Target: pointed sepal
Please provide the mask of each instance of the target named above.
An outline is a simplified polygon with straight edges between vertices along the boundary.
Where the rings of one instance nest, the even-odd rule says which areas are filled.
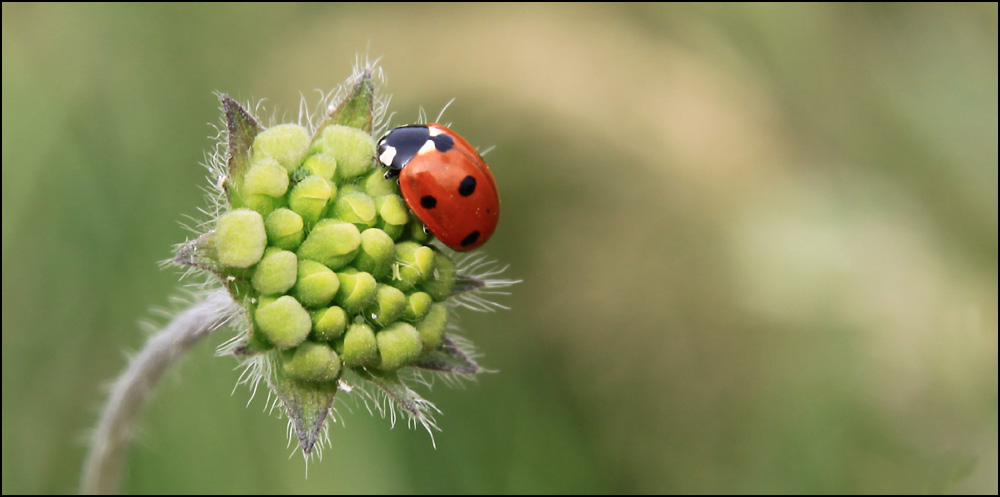
[[[286,374],[284,370],[282,352],[274,350],[269,353],[273,366],[267,380],[270,387],[280,400],[291,422],[304,455],[309,455],[320,439],[323,426],[329,415],[338,390],[338,383],[334,381],[305,381],[293,378]]]
[[[329,115],[321,124],[316,131],[316,136],[320,136],[324,128],[331,125],[342,125],[360,129],[370,134],[373,128],[374,119],[375,87],[371,70],[365,70],[359,77],[344,99],[331,111]]]
[[[434,431],[440,431],[435,422],[433,415],[440,412],[435,406],[408,387],[399,377],[396,372],[379,372],[372,370],[358,368],[353,370],[359,379],[377,388],[375,395],[385,396],[381,398],[372,396],[374,407],[380,411],[383,416],[388,415],[393,425],[396,420],[396,408],[401,409],[409,423],[422,425],[432,436]],[[383,402],[382,398],[389,399],[390,403]],[[372,391],[367,394],[372,395]]]
[[[222,267],[218,260],[218,256],[213,242],[215,231],[213,230],[203,234],[197,238],[180,245],[173,259],[174,264],[189,266],[207,271],[222,277]]]
[[[220,97],[224,112],[228,134],[227,157],[227,176],[224,184],[226,192],[232,206],[236,208],[243,206],[243,200],[240,191],[244,177],[250,165],[250,150],[256,136],[264,129],[252,115],[237,102],[224,93]]]
[[[466,375],[471,375],[481,373],[485,371],[472,357],[461,349],[449,335],[445,334],[442,345],[436,349],[425,353],[412,363],[412,367],[438,372]]]

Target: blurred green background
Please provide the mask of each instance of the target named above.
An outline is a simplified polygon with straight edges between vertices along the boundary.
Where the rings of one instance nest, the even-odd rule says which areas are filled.
[[[196,348],[162,383],[143,417],[122,490],[135,493],[554,492],[998,492],[997,188],[998,5],[7,5],[2,10],[2,492],[74,492],[90,430],[108,384],[145,340],[139,324],[179,294],[178,272],[157,266],[187,234],[179,224],[204,206],[202,161],[220,114],[216,91],[264,101],[263,121],[296,121],[301,91],[310,103],[349,76],[357,54],[381,57],[397,125],[415,121],[420,105],[433,117],[454,96],[445,118],[474,145],[497,148],[487,156],[502,192],[504,218],[486,251],[524,281],[503,301],[514,310],[496,314],[462,313],[462,327],[484,354],[483,365],[500,371],[462,389],[420,390],[443,410],[435,451],[425,432],[390,427],[349,400],[338,404],[347,426],[331,428],[332,448],[308,469],[286,444],[285,421],[261,412],[263,395],[249,407],[232,359],[212,357],[227,331]]]

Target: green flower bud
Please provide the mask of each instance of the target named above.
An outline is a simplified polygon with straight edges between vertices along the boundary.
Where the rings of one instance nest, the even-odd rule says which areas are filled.
[[[340,283],[340,287],[335,297],[335,302],[351,315],[359,313],[375,299],[377,283],[371,274],[364,272],[350,271],[337,273]]]
[[[341,192],[345,194],[350,193],[364,193],[363,189],[360,185],[353,183],[343,183]]]
[[[259,329],[270,342],[280,349],[286,349],[297,346],[305,340],[313,326],[310,316],[296,299],[290,296],[283,296],[271,302],[267,302],[263,298],[255,313],[255,319]]]
[[[253,287],[260,293],[265,295],[274,294],[283,294],[295,285],[298,265],[298,260],[294,253],[276,248],[268,248],[265,252],[263,257],[256,267],[252,280]]]
[[[415,324],[415,328],[419,332],[423,345],[423,351],[430,351],[436,349],[442,344],[448,317],[447,309],[444,304],[436,303],[431,306],[429,311],[424,319]]]
[[[258,212],[248,209],[238,209],[227,213],[220,217],[215,232],[214,240],[219,262],[226,267],[244,268],[249,267],[257,263],[263,255],[267,242],[267,238],[262,216]]]
[[[367,312],[375,323],[384,327],[396,321],[404,312],[406,307],[407,301],[406,295],[401,291],[391,286],[383,284],[378,284],[376,292],[376,296],[373,302],[367,307]]]
[[[386,231],[394,240],[402,234],[409,220],[409,210],[404,201],[399,195],[391,194],[379,196],[375,198],[375,204],[378,215],[376,227]]]
[[[374,226],[376,221],[376,211],[374,201],[367,195],[359,191],[346,191],[345,187],[335,200],[331,211],[330,216],[355,224],[361,230],[369,228]]]
[[[347,326],[347,316],[345,311],[341,307],[335,306],[323,309],[311,313],[313,324],[313,331],[317,339],[324,341],[330,341],[339,338],[344,332]]]
[[[336,172],[337,166],[336,158],[331,155],[320,153],[307,157],[303,164],[302,168],[311,173],[333,182]]]
[[[327,344],[317,343],[306,341],[301,344],[293,351],[288,351],[282,354],[283,370],[288,376],[307,381],[334,381],[339,377],[341,366],[341,360],[337,353]]]
[[[286,193],[289,185],[289,178],[288,173],[275,159],[268,157],[264,157],[253,161],[244,179],[243,190],[245,194],[262,194],[274,197],[281,197]]]
[[[421,220],[415,216],[411,216],[404,230],[404,234],[414,241],[421,243],[428,243],[434,236],[424,231],[425,226]]]
[[[320,135],[311,147],[311,151],[320,151],[335,157],[337,164],[337,177],[343,180],[354,178],[366,172],[372,167],[372,163],[375,152],[375,141],[368,133],[359,129],[341,125],[331,125],[324,128]]]
[[[308,132],[304,127],[294,124],[281,124],[267,129],[257,135],[254,140],[252,149],[254,158],[265,157],[270,157],[274,159],[289,173],[295,171],[300,165],[308,150],[310,137]]]
[[[332,269],[338,269],[353,260],[356,255],[361,243],[360,233],[355,225],[337,220],[322,220],[313,228],[299,248],[297,253],[300,258],[313,260],[326,265]]]
[[[402,322],[397,322],[382,330],[376,334],[377,345],[380,358],[379,368],[388,371],[395,370],[408,364],[419,356],[423,349],[423,345],[419,332],[412,325]]]
[[[411,321],[418,321],[424,318],[424,317],[430,309],[433,300],[430,295],[424,292],[415,292],[408,296],[406,307],[404,314],[404,319]]]
[[[249,194],[244,196],[244,205],[248,208],[253,210],[265,217],[275,210],[285,205],[285,197],[274,197],[264,194]]]
[[[336,273],[323,264],[310,260],[305,259],[298,262],[297,271],[298,279],[295,284],[293,294],[303,305],[314,307],[326,306],[338,291],[340,283]]]
[[[454,262],[446,255],[435,250],[434,263],[434,268],[431,277],[419,284],[419,287],[426,292],[437,302],[441,302],[445,300],[450,296],[455,284],[455,280],[457,272]]]
[[[337,341],[336,347],[340,354],[343,364],[348,367],[358,367],[373,364],[378,361],[378,352],[376,336],[372,327],[363,323],[354,323],[349,326],[342,339]]]
[[[396,261],[393,278],[390,284],[406,292],[411,291],[417,284],[431,276],[434,269],[435,251],[429,247],[412,242],[401,242],[396,245]]]
[[[358,269],[372,274],[377,279],[383,279],[391,273],[393,263],[395,259],[395,245],[391,237],[383,231],[376,228],[370,228],[361,233],[361,244],[360,249],[354,262],[354,266]]]
[[[396,179],[389,179],[385,178],[386,169],[381,167],[377,167],[372,169],[370,173],[365,178],[364,183],[364,190],[369,196],[376,197],[389,194],[397,194],[398,188]]]
[[[401,237],[405,229],[405,225],[395,225],[387,224],[383,226],[379,226],[379,229],[383,230],[394,241]]]
[[[265,227],[268,240],[271,245],[287,250],[293,250],[297,249],[305,236],[303,219],[300,215],[289,209],[285,208],[280,208],[270,213],[265,220]]]
[[[300,215],[308,226],[315,224],[321,216],[335,189],[328,180],[316,175],[310,175],[296,185],[289,196],[289,205],[291,209]]]

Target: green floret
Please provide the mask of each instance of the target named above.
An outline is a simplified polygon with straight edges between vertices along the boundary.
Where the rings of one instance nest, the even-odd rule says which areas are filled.
[[[214,242],[219,262],[224,266],[236,268],[247,268],[257,263],[263,255],[267,244],[267,237],[264,225],[263,219],[259,213],[249,209],[238,209],[221,216],[217,224],[214,237]]]

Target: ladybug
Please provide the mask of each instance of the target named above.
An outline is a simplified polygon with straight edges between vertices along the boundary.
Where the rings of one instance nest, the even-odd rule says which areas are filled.
[[[500,203],[497,186],[490,170],[476,150],[462,137],[444,125],[432,123],[398,127],[389,131],[379,140],[377,150],[379,163],[388,168],[385,178],[398,177],[401,192],[405,202],[431,233],[454,251],[469,251],[486,243],[493,234],[499,219]]]

